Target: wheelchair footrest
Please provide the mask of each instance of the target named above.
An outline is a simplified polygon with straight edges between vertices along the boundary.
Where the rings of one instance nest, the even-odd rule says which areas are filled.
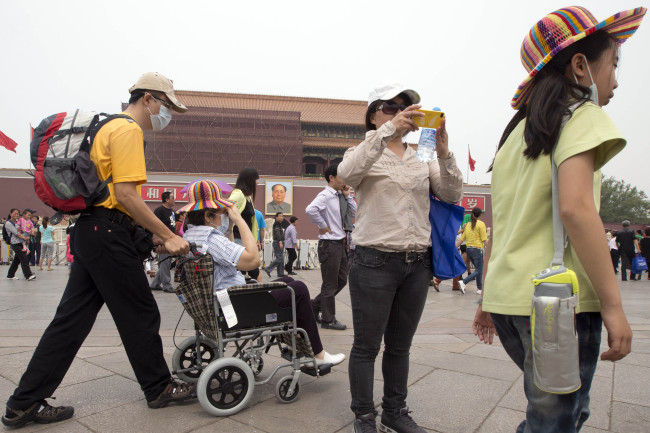
[[[319,376],[323,376],[331,372],[331,370],[332,364],[323,364],[319,366],[318,367],[318,374]],[[316,377],[317,373],[316,369],[312,368],[309,368],[305,366],[301,366],[301,372],[311,376]]]
[[[289,347],[284,347],[281,352],[281,357],[290,362],[293,360],[292,351]],[[297,358],[307,357],[307,355],[299,351],[296,355]]]

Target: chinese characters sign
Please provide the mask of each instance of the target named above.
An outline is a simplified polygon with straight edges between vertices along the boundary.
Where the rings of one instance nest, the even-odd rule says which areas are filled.
[[[150,185],[146,184],[141,186],[141,196],[144,201],[151,201],[160,202],[162,194],[167,191],[170,191],[175,198],[176,201],[181,202],[187,202],[187,195],[185,192],[181,193],[183,186]]]
[[[466,195],[461,199],[460,205],[467,210],[471,210],[475,207],[479,207],[481,210],[485,211],[485,196],[480,196]]]

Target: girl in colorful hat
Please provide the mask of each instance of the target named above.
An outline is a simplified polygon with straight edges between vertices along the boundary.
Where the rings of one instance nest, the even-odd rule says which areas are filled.
[[[183,237],[190,243],[207,246],[207,252],[211,254],[214,262],[214,290],[223,290],[233,286],[246,284],[245,278],[239,270],[247,271],[259,268],[260,260],[256,240],[246,222],[237,208],[235,202],[222,198],[219,186],[210,180],[201,180],[190,185],[187,192],[189,203],[178,211],[187,211],[186,220],[188,227]],[[323,349],[312,308],[308,289],[303,282],[284,277],[281,281],[293,288],[295,294],[297,326],[305,330],[309,338],[318,365],[329,364],[337,365],[345,359],[345,354],[330,354]],[[221,225],[221,217],[227,213],[230,224],[228,230],[232,229],[233,224],[238,228],[241,238],[241,245],[231,241],[218,229]],[[270,292],[281,308],[291,308],[292,304],[290,291],[286,290],[278,290]]]
[[[611,119],[601,107],[609,103],[618,85],[616,74],[620,45],[635,33],[647,9],[641,8],[621,12],[599,23],[588,10],[580,7],[568,7],[551,13],[538,22],[525,37],[521,50],[521,60],[529,74],[518,88],[511,104],[518,111],[504,130],[492,167],[493,236],[487,250],[483,302],[477,309],[473,327],[480,340],[490,344],[497,333],[507,353],[524,373],[524,388],[528,402],[526,417],[516,432],[578,432],[589,415],[589,393],[599,354],[602,324],[607,328],[609,349],[600,356],[602,360],[616,361],[630,353],[632,333],[625,316],[617,283],[606,244],[595,233],[603,233],[603,226],[598,213],[601,174],[600,169],[624,147],[626,142]],[[533,290],[531,275],[550,263],[554,255],[551,189],[551,152],[555,145],[554,161],[558,167],[559,213],[569,238],[564,257],[565,266],[577,273],[580,290],[575,324],[579,339],[580,389],[567,394],[555,394],[542,391],[534,384],[530,319]],[[562,129],[562,122],[566,115],[568,120]]]

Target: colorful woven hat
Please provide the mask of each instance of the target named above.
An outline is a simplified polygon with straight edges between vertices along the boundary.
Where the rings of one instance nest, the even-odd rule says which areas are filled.
[[[619,45],[632,36],[638,28],[646,12],[646,8],[638,8],[618,13],[599,23],[588,10],[582,7],[567,7],[548,14],[534,25],[524,39],[521,50],[521,61],[529,74],[519,86],[512,100],[511,105],[514,109],[519,109],[527,100],[534,76],[563,49],[598,30],[605,30],[616,39]]]
[[[218,185],[214,182],[210,180],[200,180],[191,183],[187,188],[188,200],[189,203],[178,210],[179,211],[193,211],[213,208],[214,209],[219,209],[232,206],[236,203],[221,197],[221,191]]]

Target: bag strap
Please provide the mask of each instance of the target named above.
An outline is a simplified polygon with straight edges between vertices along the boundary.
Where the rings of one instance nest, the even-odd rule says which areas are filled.
[[[82,142],[80,150],[89,153],[91,147],[97,134],[104,125],[115,119],[122,118],[126,119],[132,122],[134,121],[130,116],[122,114],[107,115],[106,113],[101,113],[96,115],[88,129],[86,136]],[[89,201],[92,203],[103,194],[104,190],[111,181],[112,183],[112,174],[106,180],[102,182],[92,195],[89,197]],[[99,122],[99,116],[100,116],[107,116]]]
[[[569,107],[569,114],[564,115],[561,124],[557,139],[552,149],[551,156],[552,186],[552,214],[554,241],[554,255],[550,266],[564,266],[564,252],[568,244],[568,237],[559,214],[559,198],[558,175],[558,168],[555,162],[555,154],[560,137],[565,126],[578,104],[574,104]]]

